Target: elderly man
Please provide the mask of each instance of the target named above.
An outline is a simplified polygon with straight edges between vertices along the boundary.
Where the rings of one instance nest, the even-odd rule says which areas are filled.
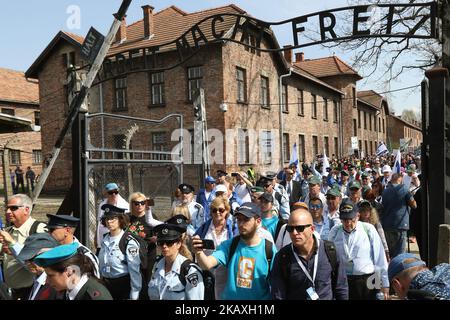
[[[340,173],[340,179],[338,183],[340,187],[340,190],[343,196],[347,196],[348,192],[349,178],[349,172],[346,170],[342,170]]]
[[[200,189],[196,197],[196,202],[200,204],[204,208],[205,212],[205,221],[211,218],[209,210],[209,208],[212,202],[215,198],[216,196],[215,192],[216,180],[211,176],[209,176],[204,179],[205,184],[205,188],[204,189]]]
[[[110,231],[106,227],[102,225],[101,220],[104,214],[104,210],[101,208],[105,204],[109,204],[124,210],[129,211],[129,204],[119,193],[119,186],[115,183],[109,183],[104,186],[103,193],[104,198],[100,203],[98,207],[97,214],[97,236],[96,240],[97,250],[98,252],[100,250],[104,235]]]
[[[406,251],[407,232],[409,229],[409,208],[415,209],[417,205],[412,194],[409,191],[407,187],[402,184],[402,174],[396,173],[391,176],[391,182],[385,189],[382,194],[383,214],[381,217],[381,221],[385,234],[391,256],[391,258]]]
[[[333,298],[337,300],[348,300],[348,288],[345,270],[345,264],[342,257],[335,249],[332,243],[320,239],[314,231],[313,218],[306,208],[300,208],[293,211],[290,216],[286,229],[289,233],[292,243],[283,247],[275,256],[274,265],[271,278],[271,288],[273,298],[283,300],[287,299],[294,300],[332,300]]]
[[[187,235],[192,236],[196,231],[205,221],[205,212],[203,206],[198,203],[194,200],[194,187],[188,184],[180,184],[179,189],[182,194],[181,198],[182,204],[187,206],[189,210],[191,218],[191,222],[187,227]]]
[[[284,180],[280,183],[285,189],[288,195],[289,199],[290,210],[291,208],[292,210],[292,205],[300,199],[302,195],[301,183],[293,179],[294,175],[294,173],[293,169],[289,168],[285,168],[284,173],[285,171],[285,180]]]
[[[310,199],[313,198],[317,198],[321,199],[322,203],[326,204],[326,198],[324,194],[320,192],[321,179],[316,176],[313,176],[308,179],[309,190],[308,194],[304,195],[302,199],[300,201],[308,204]]]
[[[383,188],[384,188],[387,186],[391,179],[392,170],[390,166],[388,165],[384,165],[382,169],[383,177],[382,176],[381,181]]]
[[[358,208],[350,199],[347,198],[342,201],[339,211],[342,224],[336,225],[331,229],[328,239],[336,245],[337,251],[343,255],[346,266],[349,290],[349,300],[375,300],[379,288],[387,300],[389,289],[389,283],[387,273],[388,265],[381,239],[373,225],[359,221]]]
[[[33,283],[33,275],[17,258],[28,236],[32,234],[46,232],[46,228],[45,223],[39,222],[31,217],[32,205],[32,200],[26,195],[20,193],[9,198],[6,208],[6,214],[7,220],[11,222],[12,226],[0,231],[0,242],[2,243],[3,261],[3,267],[5,282],[12,291],[12,295],[13,299],[27,300]]]
[[[327,205],[324,209],[324,216],[328,219],[330,231],[334,225],[341,224],[341,222],[339,216],[339,208],[342,198],[342,196],[338,185],[334,184],[332,188],[329,189],[326,195],[326,201]]]
[[[357,204],[362,198],[362,191],[361,193],[362,188],[360,182],[356,180],[350,183],[348,188],[349,192],[349,194],[348,195],[350,200],[355,204]]]
[[[390,261],[388,272],[390,282],[397,296],[401,299],[407,298],[412,300],[427,299],[441,299],[450,300],[450,264],[444,263],[438,265],[430,270],[426,266],[425,262],[421,260],[416,256],[410,253],[404,253],[397,256]]]

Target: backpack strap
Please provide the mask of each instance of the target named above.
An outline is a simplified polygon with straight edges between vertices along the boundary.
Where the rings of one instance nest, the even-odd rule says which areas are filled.
[[[184,286],[186,286],[186,276],[188,273],[191,266],[192,261],[188,259],[182,263],[182,264],[180,268],[180,272],[178,276],[179,280],[183,285]]]
[[[324,248],[329,262],[332,268],[332,275],[331,273],[332,279],[332,287],[333,293],[334,293],[337,283],[337,276],[338,270],[337,255],[336,248],[333,242],[325,240],[323,240]]]
[[[279,218],[279,220],[278,220],[276,228],[274,237],[274,241],[276,242],[282,226],[287,222],[283,219]]]
[[[267,277],[268,279],[271,273],[271,262],[273,257],[273,253],[272,249],[273,243],[266,239],[265,240],[265,251],[266,257],[268,264],[268,270]]]
[[[240,236],[238,235],[232,239],[231,245],[229,251],[227,262],[227,266],[228,266],[236,250],[240,240]]]
[[[46,223],[36,220],[37,221],[34,221],[30,229],[29,234],[30,235],[35,234],[37,231],[38,226],[41,224],[47,225],[46,224]]]
[[[283,278],[284,283],[288,283],[290,278],[290,265],[289,258],[291,245],[290,245],[283,247],[278,253],[279,258],[278,262],[280,267],[281,274],[282,280]]]

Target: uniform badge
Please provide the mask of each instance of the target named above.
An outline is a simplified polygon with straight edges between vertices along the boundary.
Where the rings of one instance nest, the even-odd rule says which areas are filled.
[[[183,220],[179,218],[179,219],[176,220],[177,224],[182,224]]]
[[[110,211],[110,207],[109,209],[108,207],[103,210],[107,213]]]
[[[128,252],[130,255],[130,256],[134,257],[137,256],[138,252],[138,248],[130,248],[129,247]]]
[[[193,273],[193,274],[187,276],[186,278],[190,284],[194,287],[196,287],[198,284],[198,279],[199,281],[197,273]]]
[[[162,234],[166,235],[167,233],[168,235],[168,229],[166,228],[162,230]]]

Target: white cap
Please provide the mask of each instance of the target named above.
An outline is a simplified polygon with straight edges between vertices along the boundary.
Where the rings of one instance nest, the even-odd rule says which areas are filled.
[[[222,184],[218,184],[217,186],[216,184],[215,191],[216,192],[226,192],[228,191],[226,186]]]
[[[385,172],[392,172],[391,167],[389,165],[384,165],[386,166],[383,166],[382,170],[383,174]]]
[[[373,170],[369,167],[367,167],[366,169],[365,167],[365,172],[370,172]]]

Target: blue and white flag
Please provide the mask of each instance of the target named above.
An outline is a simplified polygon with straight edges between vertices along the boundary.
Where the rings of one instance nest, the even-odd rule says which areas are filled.
[[[392,172],[395,173],[401,173],[401,153],[399,149],[398,152],[397,152],[393,168],[392,167]]]
[[[326,169],[330,167],[329,161],[326,155],[325,150],[324,148],[324,153],[322,167],[322,176],[328,176],[328,173]]]
[[[294,163],[298,168],[298,154],[297,147],[296,143],[294,143],[291,155],[291,158],[289,164],[293,164]]]
[[[376,156],[380,156],[386,153],[387,151],[388,153],[388,150],[386,146],[383,142],[380,142],[380,143],[377,149]]]

